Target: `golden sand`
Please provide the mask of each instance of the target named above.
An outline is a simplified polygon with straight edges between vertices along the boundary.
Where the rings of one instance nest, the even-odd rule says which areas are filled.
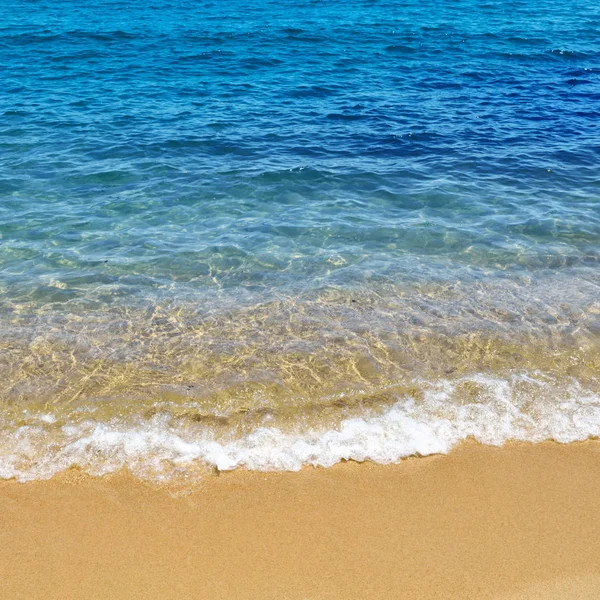
[[[467,443],[447,456],[412,459],[395,466],[347,463],[328,469],[308,468],[299,473],[233,472],[207,478],[192,494],[174,496],[171,489],[149,487],[124,475],[99,480],[73,473],[45,482],[0,484],[0,596],[1,600],[186,599],[461,599],[552,600],[600,598],[600,441],[564,445],[549,443],[535,445],[515,444],[496,449]]]

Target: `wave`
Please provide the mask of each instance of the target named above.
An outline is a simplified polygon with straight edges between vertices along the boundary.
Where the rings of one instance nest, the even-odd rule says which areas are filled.
[[[225,471],[240,468],[262,471],[282,470],[296,471],[307,465],[329,467],[341,461],[372,461],[385,464],[397,462],[406,457],[448,453],[454,446],[470,438],[487,445],[501,445],[508,441],[538,442],[548,440],[565,443],[597,437],[600,433],[600,396],[583,388],[575,380],[557,400],[551,382],[541,375],[521,374],[505,379],[480,374],[467,378],[440,381],[429,385],[422,399],[404,398],[379,413],[344,419],[334,428],[311,428],[259,427],[239,437],[232,432],[224,435],[205,425],[193,428],[186,427],[165,414],[127,424],[113,420],[105,422],[87,420],[77,424],[59,424],[52,414],[38,414],[37,423],[10,430],[5,427],[0,438],[0,478],[24,481],[49,478],[65,469],[78,468],[92,475],[100,476],[126,469],[141,479],[165,481],[181,473],[192,473],[200,467]],[[456,387],[474,385],[485,391],[472,402],[457,404],[453,399]],[[522,383],[538,388],[537,398],[520,395],[519,388]]]

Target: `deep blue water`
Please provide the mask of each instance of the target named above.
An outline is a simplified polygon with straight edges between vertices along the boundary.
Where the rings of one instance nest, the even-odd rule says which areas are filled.
[[[21,437],[3,433],[0,476],[54,471],[91,460],[78,436],[104,444],[105,429],[68,429],[91,415],[117,436],[110,460],[131,440],[131,420],[163,413],[192,423],[182,436],[191,443],[224,424],[250,428],[268,421],[307,426],[322,418],[330,424],[407,396],[419,405],[434,386],[437,400],[419,415],[431,424],[440,416],[439,392],[451,408],[473,402],[492,411],[474,420],[459,413],[447,417],[457,432],[424,448],[423,454],[473,434],[498,443],[507,438],[572,440],[600,433],[600,417],[590,417],[592,395],[600,416],[598,373],[600,350],[600,3],[581,0],[425,1],[187,0],[7,0],[0,3],[0,379],[0,428],[30,427]],[[321,464],[349,456],[392,460],[419,449],[392,414],[392,446],[373,441],[383,454],[341,449]],[[524,420],[484,437],[509,404]],[[207,449],[185,455],[220,464]],[[300,454],[277,467],[314,460]],[[289,438],[279,440],[285,454]]]
[[[365,271],[374,279],[457,278],[465,270],[527,270],[596,265],[600,257],[600,7],[592,2],[507,1],[381,2],[228,1],[84,2],[9,0],[0,6],[0,115],[0,273],[4,303],[21,296],[38,302],[74,300],[98,285],[118,285],[135,276],[133,288],[186,283],[197,289],[214,286],[279,289],[310,285],[362,285]],[[47,288],[48,280],[61,280],[62,293]]]

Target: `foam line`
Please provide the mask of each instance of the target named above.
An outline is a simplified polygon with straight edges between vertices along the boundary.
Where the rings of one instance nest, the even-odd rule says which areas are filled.
[[[329,467],[342,460],[373,461],[380,463],[391,463],[413,455],[445,454],[461,441],[472,438],[484,444],[500,445],[509,440],[538,441],[549,439],[564,443],[600,436],[600,398],[573,383],[567,395],[551,400],[545,399],[551,384],[539,380],[539,396],[533,406],[519,397],[513,381],[478,376],[471,379],[488,391],[481,401],[458,405],[450,401],[457,381],[432,383],[421,403],[409,398],[400,400],[381,414],[343,420],[336,429],[287,431],[277,427],[262,427],[242,437],[218,439],[209,428],[191,435],[189,431],[175,426],[166,418],[155,418],[129,427],[113,421],[105,423],[89,420],[77,425],[63,425],[55,432],[51,416],[41,415],[37,426],[23,426],[9,435],[5,430],[0,445],[0,477],[26,480],[46,478],[71,467],[78,467],[92,474],[101,475],[127,468],[142,478],[166,478],[199,462],[223,471],[241,467],[259,471],[280,470],[297,471],[305,465]]]

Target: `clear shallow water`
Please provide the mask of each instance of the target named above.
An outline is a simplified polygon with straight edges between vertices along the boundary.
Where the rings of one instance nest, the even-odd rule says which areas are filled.
[[[126,466],[144,475],[191,471],[200,465],[296,468],[303,463],[328,464],[344,458],[395,460],[408,454],[444,451],[469,435],[493,444],[510,438],[576,440],[599,434],[600,218],[600,9],[589,2],[418,2],[210,2],[164,1],[146,5],[123,2],[13,2],[0,6],[0,115],[0,414],[2,430],[0,477],[43,477],[74,464],[98,473]]]

